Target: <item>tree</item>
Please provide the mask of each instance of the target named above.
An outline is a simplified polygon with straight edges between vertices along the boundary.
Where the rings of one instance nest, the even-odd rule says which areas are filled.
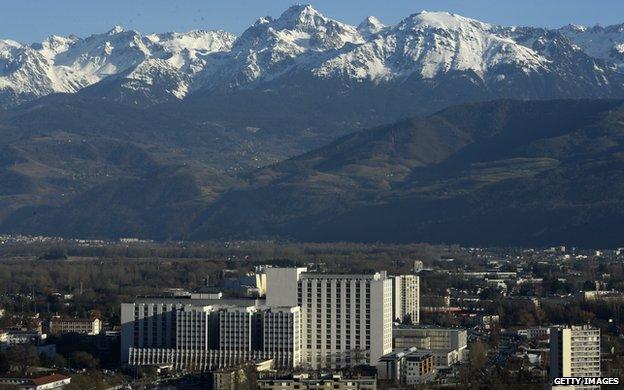
[[[79,368],[92,369],[97,368],[100,362],[92,355],[86,352],[82,351],[77,351],[72,353],[72,362],[75,366]]]
[[[39,365],[39,356],[37,353],[36,349],[33,345],[25,344],[23,345],[18,345],[8,349],[6,352],[6,355],[11,366],[17,367],[20,372],[24,372],[30,367]]]
[[[586,280],[583,285],[583,291],[591,291],[595,290],[596,286],[595,283],[589,280]]]
[[[487,346],[483,342],[477,341],[472,344],[469,353],[469,362],[471,369],[475,370],[479,370],[484,367],[487,361]]]
[[[39,260],[67,260],[68,256],[68,252],[67,248],[66,248],[58,246],[56,247],[51,248],[39,258],[41,259]]]
[[[11,367],[9,360],[4,352],[0,352],[0,373],[2,373],[10,371]]]
[[[50,363],[52,368],[65,368],[67,364],[66,360],[63,356],[59,354],[55,354],[52,358]]]

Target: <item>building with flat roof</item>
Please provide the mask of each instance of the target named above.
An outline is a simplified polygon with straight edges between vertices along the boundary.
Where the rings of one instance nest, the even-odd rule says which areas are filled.
[[[280,303],[295,304],[301,308],[302,316],[302,363],[313,368],[335,368],[361,364],[375,365],[381,356],[391,351],[392,347],[392,281],[382,272],[367,275],[307,273],[305,268],[268,268],[267,273],[267,304]],[[284,295],[292,293],[295,288],[295,297]]]
[[[4,376],[0,376],[0,387],[10,389],[39,390],[48,390],[61,389],[70,384],[72,379],[68,376],[56,373],[51,374],[37,375],[13,375],[5,374]]]
[[[414,324],[418,324],[420,321],[419,312],[420,308],[419,279],[418,275],[401,275],[397,276],[392,276],[393,294],[393,319],[403,323]]]
[[[414,342],[418,343],[420,339],[427,337],[429,340],[430,349],[453,349],[463,351],[467,346],[467,333],[466,329],[456,328],[448,328],[432,326],[401,326],[393,328],[393,339],[408,343],[410,338],[414,339]]]
[[[9,348],[16,345],[25,344],[39,344],[47,338],[47,334],[42,334],[36,331],[16,330],[11,330],[7,331],[0,331],[0,349]]]
[[[190,368],[201,370],[216,369],[239,365],[248,361],[273,359],[277,368],[292,368],[300,365],[301,355],[301,344],[300,339],[301,319],[299,307],[271,307],[252,305],[245,306],[229,305],[199,305],[203,300],[185,300],[181,302],[141,299],[138,303],[122,303],[122,363],[132,365],[150,365],[171,364],[175,369]]]
[[[122,363],[136,365],[172,363],[174,367],[220,368],[250,360],[274,359],[276,367],[339,368],[363,364],[376,365],[380,357],[392,350],[393,291],[392,280],[383,272],[368,274],[333,274],[311,273],[305,268],[290,268],[268,267],[266,271],[266,300],[209,299],[180,290],[171,290],[167,296],[137,298],[135,302],[122,304],[122,331],[121,335]],[[414,292],[419,278],[410,276],[401,280],[405,291]],[[405,308],[414,306],[414,294]]]
[[[49,323],[49,329],[51,334],[77,333],[79,334],[96,335],[100,333],[102,328],[102,323],[100,319],[96,318],[77,318],[54,316]]]
[[[356,378],[346,377],[339,374],[329,374],[314,376],[307,374],[300,374],[287,377],[264,379],[257,380],[257,388],[260,390],[324,390],[328,389],[345,390],[377,390],[377,381],[375,377],[358,377]]]
[[[555,326],[550,329],[550,380],[559,377],[601,377],[600,344],[600,329],[587,325],[581,326]],[[573,390],[582,389],[600,389],[600,385],[596,386],[568,386],[563,388]],[[562,388],[557,386],[552,388]]]
[[[379,381],[387,381],[395,384],[412,386],[432,381],[435,377],[434,356],[427,351],[420,351],[413,347],[407,349],[395,351],[382,357],[377,365],[377,373]]]
[[[531,339],[549,336],[551,328],[547,327],[529,327],[531,328],[521,329],[517,331],[518,336],[525,337],[529,339]]]

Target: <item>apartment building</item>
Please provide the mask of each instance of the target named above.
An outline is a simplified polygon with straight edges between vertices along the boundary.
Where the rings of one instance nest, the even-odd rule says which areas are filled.
[[[333,368],[359,364],[368,364],[375,365],[381,356],[391,351],[392,345],[392,282],[384,272],[367,275],[307,273],[305,268],[269,268],[267,272],[267,304],[295,304],[301,308],[301,335],[302,363],[313,368]]]
[[[299,366],[301,357],[300,338],[300,311],[299,307],[279,308],[270,308],[258,305],[243,305],[244,301],[228,305],[224,299],[221,305],[202,305],[206,301],[201,299],[170,299],[146,298],[134,303],[122,303],[122,363],[133,365],[171,364],[176,368],[181,368],[201,370],[216,369],[239,365],[249,361],[273,359],[277,368],[291,368]]]
[[[308,374],[300,374],[284,378],[259,379],[257,382],[257,388],[260,390],[325,390],[329,389],[342,390],[377,390],[377,380],[373,377],[365,377],[351,378],[342,376],[338,374],[330,375],[312,376]]]
[[[392,291],[393,295],[393,320],[397,320],[403,323],[413,324],[417,324],[420,322],[419,311],[420,307],[419,280],[419,276],[415,275],[401,275],[392,277],[392,283],[393,287]]]
[[[435,376],[435,371],[434,358],[432,354],[426,351],[419,351],[414,347],[394,352],[383,356],[377,366],[377,373],[379,381],[387,381],[396,384],[412,386],[421,384],[432,381]]]
[[[551,380],[557,377],[600,377],[601,373],[600,348],[600,329],[587,325],[581,326],[558,326],[550,328],[550,376]],[[566,386],[565,389],[600,389],[600,386]]]
[[[393,329],[393,337],[396,341],[400,339],[405,343],[412,337],[417,344],[423,338],[429,338],[430,349],[445,349],[464,350],[467,346],[467,332],[465,329],[453,328],[447,328],[431,326],[400,326]]]
[[[49,330],[51,334],[76,333],[80,334],[95,335],[99,334],[102,328],[102,324],[101,320],[97,318],[87,319],[64,317],[54,316],[49,323]]]

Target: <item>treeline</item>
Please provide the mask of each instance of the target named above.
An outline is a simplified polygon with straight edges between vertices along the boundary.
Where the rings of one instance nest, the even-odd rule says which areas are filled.
[[[415,258],[430,262],[449,248],[424,245],[369,245],[349,243],[325,244],[283,244],[264,242],[168,244],[149,243],[116,244],[105,246],[87,246],[71,241],[27,244],[21,243],[0,246],[0,305],[10,313],[25,315],[37,312],[51,315],[56,313],[84,317],[95,311],[112,324],[118,323],[120,303],[130,301],[137,295],[154,294],[168,288],[183,288],[191,290],[201,286],[206,278],[214,285],[219,283],[222,278],[251,271],[256,265],[266,264],[281,266],[311,265],[311,267],[334,272],[373,272],[381,270],[392,272],[409,272]]]
[[[453,250],[444,246],[435,246],[424,244],[390,245],[384,244],[336,243],[323,244],[307,243],[284,243],[267,241],[259,242],[250,241],[242,242],[231,242],[149,243],[143,242],[135,243],[85,244],[70,240],[59,240],[55,241],[26,243],[17,242],[0,245],[0,258],[23,257],[33,257],[45,259],[61,259],[65,257],[132,258],[204,259],[255,260],[286,259],[306,261],[329,256],[339,258],[387,258],[408,260],[416,257],[430,260],[441,252]]]

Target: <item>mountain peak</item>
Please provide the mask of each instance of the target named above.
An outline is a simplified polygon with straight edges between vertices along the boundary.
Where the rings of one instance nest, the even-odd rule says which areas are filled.
[[[566,32],[581,33],[587,31],[587,27],[585,26],[574,24],[569,24],[564,26],[559,30]]]
[[[125,31],[123,27],[119,25],[115,25],[112,29],[107,32],[108,35],[113,35],[121,33]]]
[[[399,27],[408,28],[429,28],[457,30],[469,25],[479,27],[483,29],[488,29],[491,25],[453,13],[440,11],[428,11],[424,10],[420,12],[412,15],[400,22]]]
[[[283,12],[277,20],[277,23],[286,27],[295,27],[299,26],[316,27],[319,25],[325,24],[329,19],[310,5],[293,5]]]
[[[369,16],[363,21],[358,25],[357,29],[361,34],[366,35],[371,35],[376,34],[382,30],[385,26],[379,19],[374,16]]]

